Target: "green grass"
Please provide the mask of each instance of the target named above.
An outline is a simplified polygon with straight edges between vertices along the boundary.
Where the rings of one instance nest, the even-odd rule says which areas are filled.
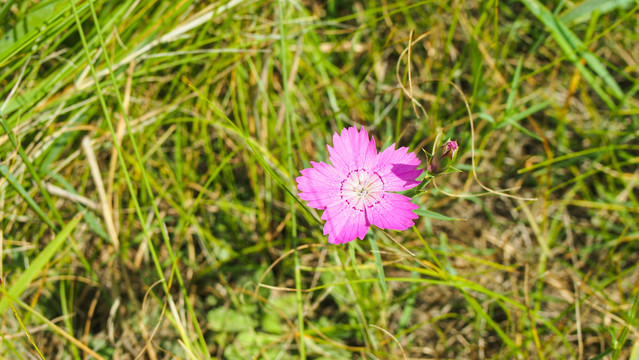
[[[0,307],[0,359],[60,358],[237,359],[390,359],[443,358],[470,359],[622,359],[638,357],[639,261],[639,100],[638,3],[631,1],[362,1],[152,1],[78,2],[51,0],[36,2],[0,0]],[[330,245],[322,234],[321,212],[307,207],[296,195],[295,178],[310,161],[326,161],[333,132],[350,125],[365,126],[380,148],[396,143],[416,151],[424,162],[437,139],[456,139],[460,145],[455,172],[438,177],[415,198],[421,218],[406,232],[370,230],[366,239],[341,246]]]

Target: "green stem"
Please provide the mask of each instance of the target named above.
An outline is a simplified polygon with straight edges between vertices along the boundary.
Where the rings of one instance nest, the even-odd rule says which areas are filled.
[[[385,275],[382,261],[380,253],[376,241],[373,237],[369,237],[369,241],[371,246],[371,250],[374,256],[375,262],[377,269],[378,276],[380,283],[382,289],[385,295],[387,292],[387,287]]]

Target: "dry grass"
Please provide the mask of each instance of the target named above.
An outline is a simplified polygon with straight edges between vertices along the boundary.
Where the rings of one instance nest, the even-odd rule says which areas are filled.
[[[347,359],[625,359],[636,355],[638,193],[638,88],[637,5],[631,2],[551,2],[547,12],[538,0],[417,2],[265,1],[196,2],[126,1],[73,4],[57,0],[22,3],[0,0],[0,134],[0,276],[4,285],[0,305],[0,359],[33,359],[103,358],[108,359]],[[327,245],[317,213],[295,199],[294,177],[311,160],[326,159],[331,133],[348,125],[365,126],[381,145],[396,142],[418,152],[431,149],[436,138],[455,138],[461,145],[456,172],[437,178],[416,201],[426,209],[463,221],[422,217],[413,229],[398,234],[371,230],[383,262],[384,281],[368,240],[339,246]]]

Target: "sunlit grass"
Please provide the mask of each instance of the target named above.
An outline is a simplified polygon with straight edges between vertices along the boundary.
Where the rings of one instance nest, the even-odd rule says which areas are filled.
[[[1,298],[0,357],[9,359],[50,358],[248,359],[531,358],[625,359],[637,352],[637,292],[638,186],[637,13],[634,1],[522,2],[344,1],[308,2],[231,0],[217,3],[149,1],[79,2],[48,0],[37,2],[0,1],[0,275],[4,287]],[[404,232],[369,231],[368,240],[341,246],[327,245],[319,213],[296,197],[295,179],[310,160],[325,160],[333,132],[350,125],[365,126],[382,148],[396,142],[417,152],[423,161],[437,139],[456,139],[460,146],[456,172],[437,177],[416,200],[422,208],[416,227]]]

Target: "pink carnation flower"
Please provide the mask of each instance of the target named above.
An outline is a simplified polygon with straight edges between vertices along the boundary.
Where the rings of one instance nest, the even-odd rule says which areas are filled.
[[[409,197],[391,192],[411,189],[420,183],[416,179],[422,172],[416,168],[421,164],[414,153],[408,153],[406,146],[395,150],[395,143],[378,154],[374,139],[370,139],[364,127],[359,131],[354,127],[342,130],[341,135],[336,132],[333,137],[333,147],[327,146],[331,164],[311,162],[312,167],[300,171],[302,175],[296,179],[300,198],[307,201],[309,206],[324,211],[321,219],[326,220],[324,227],[324,235],[328,235],[328,243],[339,244],[352,241],[356,238],[363,239],[372,224],[383,229],[406,230],[414,224],[413,220],[419,217],[412,211],[420,207],[412,202]]]

